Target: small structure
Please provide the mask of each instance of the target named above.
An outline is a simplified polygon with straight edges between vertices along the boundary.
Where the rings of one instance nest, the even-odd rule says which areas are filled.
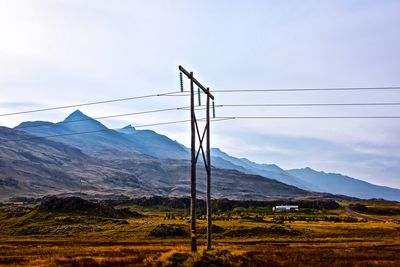
[[[297,205],[284,205],[280,206],[277,206],[273,207],[273,211],[276,212],[294,211],[298,211],[299,210],[299,206]]]

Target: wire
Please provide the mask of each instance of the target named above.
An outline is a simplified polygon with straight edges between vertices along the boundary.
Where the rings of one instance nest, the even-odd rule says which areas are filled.
[[[271,89],[228,89],[212,90],[212,92],[217,93],[228,93],[249,92],[286,92],[307,91],[343,91],[376,90],[400,90],[400,86],[394,86],[392,87],[356,87],[334,88],[293,88]]]
[[[186,109],[191,107],[177,107],[175,108],[170,108],[154,110],[140,112],[128,113],[119,114],[106,116],[91,118],[75,120],[67,121],[63,121],[56,123],[54,123],[58,125],[60,124],[73,123],[87,121],[95,120],[99,120],[113,118],[129,116],[136,115],[146,114],[162,112],[177,110],[188,110]],[[54,124],[45,123],[41,124],[28,126],[22,126],[16,128],[18,129],[22,129],[40,127],[52,125],[54,125]]]
[[[179,95],[178,94],[174,95],[171,94],[167,95],[162,95],[164,96],[190,96],[191,95],[189,91],[183,91],[184,93],[188,93],[186,94],[182,94],[182,92],[179,92]],[[196,95],[199,93],[195,92],[194,91],[194,95]]]
[[[290,107],[311,106],[389,106],[400,105],[400,103],[278,103],[274,104],[222,104],[217,107],[273,107],[277,106]]]
[[[207,110],[207,107],[203,106],[195,106],[195,110]],[[184,110],[190,110],[190,107],[184,107],[186,108],[181,108]],[[222,105],[216,105],[214,106],[220,108],[224,106]],[[211,106],[210,109],[212,108]]]
[[[301,106],[356,106],[377,105],[387,106],[394,105],[400,105],[400,103],[318,103],[306,104],[302,103],[294,104],[289,103],[287,104],[230,104],[216,105],[217,108],[226,107],[263,107],[286,106],[292,107]],[[169,108],[163,109],[153,110],[140,112],[126,113],[106,116],[75,120],[59,122],[55,124],[63,124],[80,122],[94,120],[100,120],[112,118],[123,117],[137,115],[155,113],[170,111],[177,110],[188,110],[190,109],[189,105],[184,107]],[[53,124],[44,123],[44,124],[16,127],[19,129],[33,128],[40,127],[48,126]],[[207,108],[199,107],[195,107],[196,110],[204,110]]]
[[[165,96],[187,96],[190,94],[180,94],[183,92],[176,91],[171,92],[162,93],[123,98],[106,100],[100,101],[68,105],[55,107],[31,110],[16,112],[0,114],[0,117],[32,113],[63,109],[69,108],[86,106],[102,104],[118,102],[147,98]],[[282,92],[311,91],[340,91],[363,90],[400,90],[400,86],[394,86],[392,87],[367,87],[329,88],[297,88],[267,89],[233,89],[213,90],[213,92],[222,93],[227,93],[250,92]]]
[[[209,120],[216,122],[229,120],[246,119],[400,119],[400,116],[307,116],[291,116],[293,117],[285,116],[243,116],[239,117],[218,117]],[[51,138],[69,136],[86,134],[102,132],[109,131],[114,131],[122,129],[118,128],[111,129],[107,128],[107,129],[91,131],[70,133],[54,135],[42,136],[34,136],[27,138],[8,140],[1,141],[0,143],[10,142],[14,142],[23,141],[41,138],[45,139],[47,138]],[[146,127],[164,125],[180,123],[187,122],[191,120],[183,120],[164,122],[149,124],[135,126],[135,128],[139,128]],[[206,120],[205,118],[201,118],[197,121],[202,121]]]
[[[60,137],[68,136],[81,135],[86,134],[103,132],[110,131],[117,131],[121,129],[122,128],[115,128],[111,129],[107,128],[106,129],[90,131],[78,132],[69,133],[53,135],[41,136],[34,136],[27,138],[16,139],[6,140],[0,141],[0,143],[12,142],[25,141],[35,139],[42,139]],[[164,122],[148,124],[146,124],[135,126],[135,128],[139,128],[153,126],[172,124],[187,122],[192,121],[188,119],[189,120],[183,120]],[[233,119],[230,117],[221,117],[214,119],[210,119],[210,121],[220,121]],[[203,121],[207,119],[206,118],[201,118],[197,120],[199,121]]]
[[[179,96],[180,92],[169,92],[167,93],[155,94],[138,96],[132,97],[123,98],[115,99],[100,101],[84,103],[68,105],[62,106],[39,109],[24,111],[10,113],[0,114],[0,117],[31,113],[41,112],[46,111],[56,110],[69,108],[86,106],[102,104],[109,103],[119,102],[131,100],[147,98],[163,96]]]
[[[218,117],[209,120],[216,122],[229,120],[246,119],[400,119],[400,116],[308,116],[310,117],[302,116],[296,116],[292,117],[286,116],[257,116],[259,117],[251,116],[241,116],[237,117]],[[114,131],[122,129],[118,128],[111,129],[107,128],[105,129],[92,131],[78,132],[61,134],[44,136],[34,136],[27,138],[16,139],[8,140],[4,140],[0,142],[0,143],[24,141],[35,139],[42,139],[59,137],[79,135],[109,131]],[[180,123],[187,122],[191,120],[183,120],[164,122],[148,124],[140,125],[134,127],[139,128],[146,127],[164,125]],[[201,117],[198,121],[203,121],[206,119]]]
[[[80,132],[69,133],[53,135],[43,136],[34,136],[27,138],[15,139],[9,140],[5,140],[1,142],[0,143],[10,142],[25,141],[35,139],[43,139],[50,138],[67,136],[78,135],[93,133],[118,130],[119,129],[112,129],[106,128],[108,129],[90,131]]]
[[[236,117],[227,117],[225,118],[234,119],[400,119],[400,116],[240,116]]]
[[[169,124],[173,124],[185,122],[189,122],[192,120],[188,119],[186,120],[182,120],[176,121],[164,122],[151,124],[139,125],[134,127],[137,128],[153,126],[164,125]],[[215,122],[219,121],[230,120],[233,118],[231,117],[217,117],[219,118],[211,119],[210,117],[210,121],[215,121]],[[201,119],[197,119],[197,121],[203,121],[207,119],[205,118],[199,118]]]

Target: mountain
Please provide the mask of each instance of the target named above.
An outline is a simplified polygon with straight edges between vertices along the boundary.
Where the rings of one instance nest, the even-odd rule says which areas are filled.
[[[36,138],[20,130],[0,127],[0,200],[18,196],[37,197],[49,194],[69,194],[97,196],[124,194],[133,197],[151,195],[174,196],[188,196],[190,192],[190,162],[183,160],[161,159],[137,153],[112,150],[105,150],[88,155],[78,149],[63,143],[43,138]],[[246,199],[296,199],[332,197],[324,194],[313,193],[270,179],[257,175],[244,174],[234,170],[226,170],[214,168],[212,181],[213,197],[219,198]],[[198,192],[200,197],[204,196],[205,188],[205,174],[203,169],[199,167],[198,178]]]
[[[64,121],[56,123],[44,122],[24,122],[14,128],[36,136],[44,137],[56,135],[50,139],[57,141],[76,147],[87,152],[98,151],[106,149],[110,149],[124,151],[130,151],[139,152],[137,146],[129,140],[123,137],[119,133],[108,128],[99,122],[87,116],[78,110],[76,110],[67,117]],[[74,133],[83,133],[85,134],[74,135]]]
[[[142,162],[138,162],[138,158],[134,158],[128,153],[119,153],[118,158],[113,151],[108,151],[98,156],[114,166],[118,166],[134,174],[139,178],[141,182],[149,184],[149,186],[160,189],[158,194],[166,194],[169,196],[175,196],[190,195],[190,161],[166,159],[154,159],[150,161]],[[249,199],[262,199],[305,198],[320,197],[324,194],[313,193],[270,179],[257,175],[244,174],[235,170],[229,170],[213,168],[212,189],[213,197],[218,198]],[[199,166],[197,172],[197,191],[200,197],[204,197],[206,189],[206,174],[204,168]]]
[[[78,149],[67,145],[42,138],[32,138],[32,136],[20,131],[0,126],[0,199],[21,195],[28,196],[39,196],[47,194],[77,192],[82,190],[87,191],[96,191],[100,192],[110,187],[110,181],[115,177],[123,177],[127,182],[127,187],[131,184],[138,184],[137,178],[132,174],[120,169],[108,165],[107,163],[87,155]],[[144,192],[149,191],[145,189]]]
[[[241,158],[241,159],[231,156],[217,148],[212,149],[213,160],[215,159],[217,160],[216,164],[213,162],[214,166],[222,168],[231,168],[242,172],[259,175],[275,179],[281,182],[301,188],[307,190],[312,190],[314,187],[306,182],[299,179],[291,175],[281,168],[274,164],[259,164],[251,161],[245,158]],[[225,160],[221,163],[217,158]],[[228,161],[231,165],[227,164]]]
[[[322,171],[317,171],[307,167],[308,168],[287,170],[288,173],[314,186],[313,190],[315,191],[352,196],[365,199],[376,198],[382,198],[390,200],[400,201],[400,189],[391,188],[389,187],[376,185],[350,177],[334,173],[326,173]]]
[[[113,150],[125,152],[136,152],[160,158],[188,159],[188,153],[182,145],[164,136],[149,130],[137,130],[131,126],[128,126],[116,131],[108,128],[96,120],[89,117],[78,110],[72,113],[63,121],[55,123],[39,121],[31,122],[24,122],[14,128],[33,135],[43,137],[57,135],[51,139],[79,148],[88,153],[98,152],[104,150]],[[83,133],[85,134],[74,135],[74,133]]]
[[[358,179],[342,175],[322,172],[318,172],[309,168],[290,170],[284,170],[276,165],[272,164],[259,164],[251,161],[245,158],[238,158],[231,156],[217,148],[212,148],[213,161],[213,165],[225,169],[234,169],[244,173],[256,174],[270,178],[306,190],[316,192],[324,192],[334,194],[345,195],[364,199],[377,198],[383,198],[389,200],[400,201],[400,189],[393,188],[375,185]]]
[[[130,125],[118,130],[112,130],[76,109],[63,121],[55,123],[40,121],[24,122],[15,128],[30,134],[44,137],[52,135],[58,135],[50,139],[79,149],[86,154],[97,157],[101,157],[105,150],[114,155],[113,159],[120,157],[121,153],[130,153],[146,155],[159,159],[165,159],[186,160],[190,158],[189,149],[168,137],[149,130],[138,130]],[[211,150],[213,168],[229,170],[235,170],[244,174],[257,175],[271,179],[309,191],[333,193],[358,197],[395,199],[400,200],[398,189],[373,185],[354,178],[339,175],[333,176],[329,173],[329,178],[322,172],[316,174],[310,171],[291,170],[287,171],[274,164],[259,164],[244,158],[238,158],[231,156],[217,148]],[[73,135],[78,132],[83,132],[86,134]]]
[[[176,159],[189,159],[189,154],[187,148],[175,141],[174,141],[167,137],[150,130],[137,130],[130,125],[129,125],[117,131],[123,134],[125,138],[132,141],[139,149],[142,153],[150,155],[159,158],[165,159],[169,158]]]

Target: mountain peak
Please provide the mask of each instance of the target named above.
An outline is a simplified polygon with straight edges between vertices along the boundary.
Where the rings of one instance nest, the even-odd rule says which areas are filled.
[[[70,114],[70,115],[66,117],[64,121],[69,121],[84,120],[91,119],[91,118],[83,113],[79,110],[75,110],[75,111]]]
[[[131,125],[130,124],[126,126],[121,129],[129,130],[133,130],[131,129],[135,130],[135,128]]]
[[[121,132],[127,134],[132,134],[136,132],[136,130],[132,125],[128,125],[124,127],[119,130],[119,132]]]

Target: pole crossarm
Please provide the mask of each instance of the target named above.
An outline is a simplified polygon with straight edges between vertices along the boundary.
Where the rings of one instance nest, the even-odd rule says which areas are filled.
[[[179,70],[195,83],[201,90],[213,100],[214,100],[214,96],[210,93],[208,89],[202,85],[202,84],[193,77],[191,75],[188,71],[181,66],[179,66]]]

